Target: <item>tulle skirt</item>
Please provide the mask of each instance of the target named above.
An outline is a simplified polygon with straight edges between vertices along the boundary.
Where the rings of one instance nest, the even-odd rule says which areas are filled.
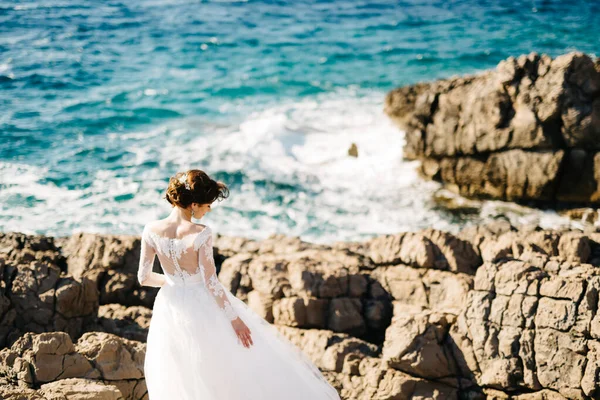
[[[227,296],[238,314],[251,331],[253,344],[249,349],[242,346],[230,322],[202,283],[186,285],[165,285],[160,289],[155,301],[148,336],[144,366],[146,383],[150,400],[283,400],[319,400],[340,399],[338,393],[325,379],[308,357],[281,335],[276,329],[228,291]]]

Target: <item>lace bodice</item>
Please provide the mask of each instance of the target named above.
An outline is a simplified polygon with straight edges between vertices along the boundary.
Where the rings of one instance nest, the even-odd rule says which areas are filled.
[[[226,293],[217,276],[213,253],[212,230],[206,225],[202,231],[189,234],[181,238],[171,238],[157,234],[147,224],[143,230],[142,235],[139,266],[137,277],[141,285],[160,286],[166,282],[171,285],[178,285],[203,284],[229,319],[232,320],[238,317],[227,297]],[[155,256],[158,256],[164,275],[151,272]]]

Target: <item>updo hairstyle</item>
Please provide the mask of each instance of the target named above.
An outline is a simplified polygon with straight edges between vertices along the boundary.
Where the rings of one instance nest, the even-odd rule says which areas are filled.
[[[186,172],[179,172],[170,178],[168,187],[164,198],[173,206],[177,206],[185,209],[193,203],[204,204],[210,204],[217,200],[221,201],[229,196],[229,189],[223,182],[214,180],[207,175],[203,170],[193,169]],[[186,188],[186,183],[189,188]]]

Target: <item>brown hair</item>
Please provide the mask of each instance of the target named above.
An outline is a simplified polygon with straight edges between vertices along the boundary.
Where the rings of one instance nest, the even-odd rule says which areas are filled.
[[[212,203],[216,200],[221,200],[229,197],[229,189],[223,182],[214,180],[207,175],[203,170],[194,169],[184,172],[179,172],[170,178],[168,187],[164,197],[171,205],[186,208],[193,203],[206,204]],[[185,182],[179,180],[186,174]],[[187,190],[185,183],[189,186]]]

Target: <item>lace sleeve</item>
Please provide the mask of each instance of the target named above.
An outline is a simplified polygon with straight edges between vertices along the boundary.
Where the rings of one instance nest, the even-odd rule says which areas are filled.
[[[163,275],[153,272],[152,269],[156,255],[156,251],[150,242],[148,231],[149,227],[145,226],[142,233],[140,249],[140,256],[137,274],[137,278],[140,285],[145,286],[161,287],[165,283],[165,279]]]
[[[226,316],[231,320],[235,320],[238,316],[227,297],[226,290],[221,284],[217,277],[213,251],[213,247],[212,232],[208,231],[207,233],[208,237],[200,246],[199,251],[199,266],[203,274],[205,283],[207,287],[210,291],[219,307],[223,310]],[[204,229],[210,229],[208,226]]]

